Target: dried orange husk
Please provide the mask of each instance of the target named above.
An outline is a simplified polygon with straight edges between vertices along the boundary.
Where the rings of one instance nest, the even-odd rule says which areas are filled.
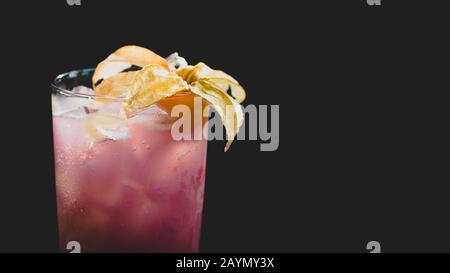
[[[122,61],[127,62],[131,64],[143,67],[150,64],[157,64],[165,68],[165,69],[169,69],[169,65],[165,58],[162,57],[150,50],[146,48],[138,46],[132,45],[127,45],[129,46],[124,46],[120,48],[110,55],[106,60],[115,61]]]
[[[215,78],[211,77],[213,78],[206,78],[209,82],[224,92],[228,92],[228,89],[230,92],[232,97],[239,103],[243,102],[244,101],[246,97],[246,93],[242,86],[238,83],[230,80],[226,78]]]
[[[105,60],[98,64],[95,71],[92,79],[93,85],[94,87],[99,84],[100,80],[104,80],[117,74],[123,71],[131,66],[131,64],[127,62],[119,61],[109,61]]]
[[[126,97],[129,92],[131,88],[133,80],[138,72],[136,71],[126,72],[120,73],[108,78],[104,79],[101,84],[98,85],[95,90],[95,94],[101,96],[122,97]]]
[[[182,92],[176,93],[175,95],[167,97],[157,102],[158,106],[168,113],[171,113],[172,110],[175,106],[180,105],[184,105],[190,108],[192,113],[194,113],[195,98],[200,98],[197,95],[189,91],[184,91]],[[209,104],[205,101],[207,100],[202,99],[202,112]]]
[[[211,68],[205,64],[201,62],[193,66],[188,66],[184,68],[177,71],[177,74],[180,75],[183,79],[189,83],[191,83],[203,78],[226,78],[237,83],[237,81],[232,77],[224,72],[219,70],[215,70]]]
[[[228,150],[244,120],[243,112],[240,104],[245,98],[246,94],[244,89],[234,78],[222,71],[212,69],[203,63],[178,69],[171,68],[166,60],[148,49],[136,46],[126,46],[117,50],[97,66],[92,79],[96,95],[125,98],[125,104],[122,110],[126,117],[128,113],[144,108],[156,103],[169,113],[175,105],[183,104],[193,109],[195,96],[199,96],[215,108],[221,118],[226,131],[227,139],[225,151]],[[106,137],[110,137],[108,131],[97,125],[108,126],[113,125],[114,120],[108,117],[98,117],[85,123],[86,129],[94,139],[102,139]],[[206,104],[202,102],[202,112]],[[131,71],[137,67],[138,71]]]
[[[224,150],[227,151],[232,143],[239,129],[242,125],[244,120],[243,112],[240,104],[225,92],[216,87],[213,82],[212,82],[207,79],[199,79],[190,85],[192,92],[203,98],[211,104],[218,113],[226,130],[227,142]]]
[[[168,70],[169,70],[169,65],[167,61],[163,58],[150,50],[142,47],[129,45],[120,48],[110,55],[96,67],[92,79],[93,86],[96,88],[104,83],[100,81],[116,75],[129,68],[134,66],[141,67],[152,64],[156,64],[161,66]]]
[[[238,103],[240,103],[245,100],[246,95],[245,91],[241,85],[231,76],[220,70],[215,70],[211,68],[205,64],[201,62],[194,66],[188,66],[184,68],[177,71],[177,74],[181,76],[187,83],[192,83],[201,79],[206,79],[217,88],[226,93],[230,91],[232,97],[235,98]]]
[[[187,92],[180,92],[172,96],[166,97],[155,104],[162,109],[172,117],[174,118],[173,121],[175,121],[180,114],[178,110],[174,112],[173,111],[175,107],[184,106],[190,109],[189,113],[183,112],[183,119],[186,115],[190,115],[191,129],[192,136],[196,135],[197,126],[201,126],[202,129],[208,123],[208,115],[204,115],[205,111],[209,104],[206,100],[199,96],[189,91]]]
[[[196,75],[200,69],[197,64],[196,66],[189,65],[177,71],[177,74],[184,79],[187,83],[191,83],[197,80]]]
[[[133,110],[147,107],[165,98],[180,92],[189,90],[188,84],[174,72],[166,70],[162,65],[152,64],[142,68],[142,70],[138,71],[131,84],[129,96],[126,101],[127,104],[124,110]]]

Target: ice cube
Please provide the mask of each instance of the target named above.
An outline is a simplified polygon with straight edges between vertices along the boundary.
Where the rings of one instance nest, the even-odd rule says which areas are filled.
[[[83,105],[87,99],[81,98],[70,97],[66,97],[61,95],[52,95],[52,111],[54,116],[58,116],[65,117],[80,119],[87,115],[85,107],[88,106]]]
[[[84,128],[89,135],[96,141],[111,140],[123,140],[129,138],[128,128],[126,125],[126,121],[120,119],[120,118],[102,113],[97,113],[90,116],[84,121]]]
[[[56,95],[52,95],[52,111],[54,116],[60,116],[79,119],[84,117],[88,114],[96,111],[94,103],[91,99],[82,97],[68,96],[58,94]],[[80,92],[83,92],[83,94],[88,94],[84,92],[88,92],[89,88],[85,87],[74,87],[74,92],[81,94]]]
[[[121,111],[123,107],[123,102],[117,101],[119,102],[110,102],[104,103],[100,102],[96,103],[96,108],[100,113],[118,117],[121,117]]]
[[[127,112],[127,116],[131,125],[138,125],[140,126],[143,125],[147,128],[152,128],[160,130],[170,130],[171,126],[175,119],[173,118],[161,108],[154,104],[149,107],[144,109],[131,112]]]
[[[95,129],[102,135],[104,139],[117,140],[124,140],[129,138],[130,136],[128,132],[127,128],[123,127],[115,128],[103,128],[99,126]]]
[[[72,89],[73,94],[74,93],[84,95],[94,95],[94,90],[91,88],[89,88],[85,86],[77,86]]]
[[[188,65],[187,61],[183,57],[179,56],[177,52],[175,52],[168,56],[166,59],[170,66],[176,69],[181,69],[187,67]]]

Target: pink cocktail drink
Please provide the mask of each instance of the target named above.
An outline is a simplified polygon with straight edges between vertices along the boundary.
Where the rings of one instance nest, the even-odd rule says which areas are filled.
[[[76,240],[81,246],[81,252],[198,252],[199,245],[204,187],[207,144],[207,140],[175,141],[171,135],[171,126],[174,121],[167,111],[155,104],[125,119],[121,118],[118,104],[112,101],[100,102],[90,95],[69,91],[81,82],[75,78],[91,76],[80,73],[68,74],[56,80],[52,97],[56,185],[60,249],[65,252],[67,243]]]

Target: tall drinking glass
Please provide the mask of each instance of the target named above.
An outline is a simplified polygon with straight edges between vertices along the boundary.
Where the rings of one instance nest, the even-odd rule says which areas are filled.
[[[65,252],[68,242],[75,241],[81,245],[81,252],[197,252],[199,247],[205,175],[207,144],[207,140],[175,141],[171,135],[171,126],[174,120],[163,106],[156,104],[131,115],[125,119],[121,113],[122,97],[97,97],[85,86],[91,86],[92,69],[84,69],[63,74],[57,77],[52,85],[52,107],[57,203],[60,249]],[[190,96],[185,93],[177,96]]]

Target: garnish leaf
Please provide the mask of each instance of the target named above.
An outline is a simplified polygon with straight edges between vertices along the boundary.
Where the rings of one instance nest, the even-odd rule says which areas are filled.
[[[227,142],[224,150],[227,151],[232,143],[239,129],[243,123],[243,112],[241,106],[231,97],[215,86],[213,82],[212,82],[207,79],[201,79],[194,82],[190,85],[192,92],[203,98],[210,103],[213,108],[217,111],[221,118],[224,126],[226,130],[227,138]]]

